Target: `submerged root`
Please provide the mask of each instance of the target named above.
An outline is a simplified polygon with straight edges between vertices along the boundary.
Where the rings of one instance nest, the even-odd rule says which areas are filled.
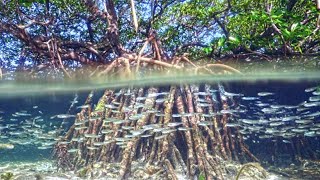
[[[174,86],[157,88],[152,88],[123,89],[116,91],[107,90],[97,103],[96,109],[91,110],[90,106],[79,113],[74,124],[67,133],[64,139],[71,142],[65,146],[66,155],[70,156],[70,162],[74,163],[75,167],[69,167],[64,163],[69,168],[81,169],[88,166],[86,174],[91,176],[90,171],[95,171],[92,167],[101,162],[103,171],[112,164],[118,164],[116,174],[121,179],[127,179],[133,176],[143,178],[156,176],[171,179],[178,179],[178,175],[188,179],[198,178],[200,174],[209,179],[223,179],[226,172],[222,164],[224,160],[237,160],[234,155],[242,152],[245,146],[239,137],[229,135],[235,130],[225,128],[228,116],[213,115],[222,109],[226,109],[227,103],[224,107],[217,105],[210,95],[205,94],[200,98],[199,92],[204,88],[193,85],[185,85],[178,87]],[[204,106],[199,102],[206,100],[209,106]],[[93,96],[89,96],[88,104]]]

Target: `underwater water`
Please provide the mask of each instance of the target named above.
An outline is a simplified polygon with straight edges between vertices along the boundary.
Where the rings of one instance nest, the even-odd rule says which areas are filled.
[[[137,87],[147,87],[151,86],[163,88],[175,84],[178,88],[180,84],[196,84],[199,88],[197,101],[199,106],[206,108],[211,105],[207,103],[205,97],[209,96],[217,105],[224,100],[228,105],[228,109],[218,109],[214,113],[204,112],[203,117],[228,115],[227,127],[241,134],[245,143],[252,154],[260,160],[260,164],[269,172],[274,174],[279,179],[295,178],[299,179],[320,178],[319,162],[320,154],[320,73],[315,73],[286,74],[282,75],[276,74],[267,74],[241,77],[237,76],[221,77],[204,76],[198,77],[152,78],[143,80],[139,79],[139,83],[126,81],[103,83],[99,82],[60,84],[49,84],[43,83],[28,84],[16,82],[5,82],[0,85],[0,175],[11,171],[16,179],[26,177],[35,178],[41,176],[46,179],[55,178],[66,179],[75,178],[79,176],[71,171],[59,171],[56,160],[53,156],[54,145],[64,136],[71,126],[75,124],[76,115],[83,109],[89,107],[84,105],[88,94],[92,93],[92,108],[96,107],[99,99],[103,94],[105,89],[112,89],[121,94],[126,94],[119,89]],[[162,94],[154,94],[157,103],[163,103],[166,93],[162,91]],[[170,126],[175,132],[186,131],[177,123]],[[202,127],[212,126],[211,121],[202,121],[197,124]],[[184,115],[174,112],[171,118],[179,118]],[[209,91],[203,91],[209,86]],[[98,132],[98,135],[103,135],[103,132]]]

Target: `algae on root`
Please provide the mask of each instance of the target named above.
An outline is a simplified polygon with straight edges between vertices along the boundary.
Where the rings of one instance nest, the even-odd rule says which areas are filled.
[[[255,168],[262,174],[263,178],[266,178],[267,177],[267,173],[263,167],[258,163],[246,163],[248,164],[244,164],[240,169],[238,173],[237,172],[236,180],[239,180],[241,174],[243,174],[249,171],[250,168]]]

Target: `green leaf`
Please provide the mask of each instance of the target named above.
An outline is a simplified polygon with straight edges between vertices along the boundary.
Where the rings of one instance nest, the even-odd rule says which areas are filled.
[[[205,47],[207,48],[203,48],[203,51],[207,54],[209,54],[212,50],[212,48],[210,47]]]
[[[296,28],[298,25],[298,23],[295,23],[291,25],[291,27],[290,31],[293,32]]]
[[[205,175],[204,177],[203,173],[200,173],[198,179],[199,180],[205,180]]]
[[[220,47],[224,46],[225,42],[225,38],[223,37],[219,39],[218,42],[218,47]]]
[[[286,29],[284,29],[283,32],[286,37],[290,37],[291,33]]]
[[[236,42],[237,40],[238,42],[238,39],[234,37],[230,36],[229,35],[229,40],[232,41]]]

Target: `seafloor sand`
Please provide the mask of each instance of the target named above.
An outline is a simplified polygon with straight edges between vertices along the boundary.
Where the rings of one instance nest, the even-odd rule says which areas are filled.
[[[0,163],[0,175],[9,172],[13,172],[13,179],[24,180],[32,180],[69,179],[116,179],[119,171],[119,164],[115,164],[103,167],[98,164],[92,166],[94,170],[90,173],[80,178],[81,170],[76,172],[72,171],[58,172],[57,168],[52,160],[42,160],[44,161],[30,162],[4,162]],[[254,168],[242,174],[239,178],[239,180],[262,179],[274,180],[299,179],[315,179],[319,178],[319,170],[312,168],[301,169],[301,167],[292,167],[283,169],[277,168],[269,168],[273,170],[267,171],[267,178],[261,178],[261,173],[254,169]],[[160,173],[150,174],[146,172],[148,168],[143,168],[141,163],[135,162],[132,167],[132,176],[129,177],[129,179],[162,179],[165,177]],[[237,164],[233,164],[229,163],[226,167],[227,173],[225,179],[236,179],[236,175],[238,171],[243,165]],[[186,179],[186,176],[179,173],[177,176],[180,179]]]

